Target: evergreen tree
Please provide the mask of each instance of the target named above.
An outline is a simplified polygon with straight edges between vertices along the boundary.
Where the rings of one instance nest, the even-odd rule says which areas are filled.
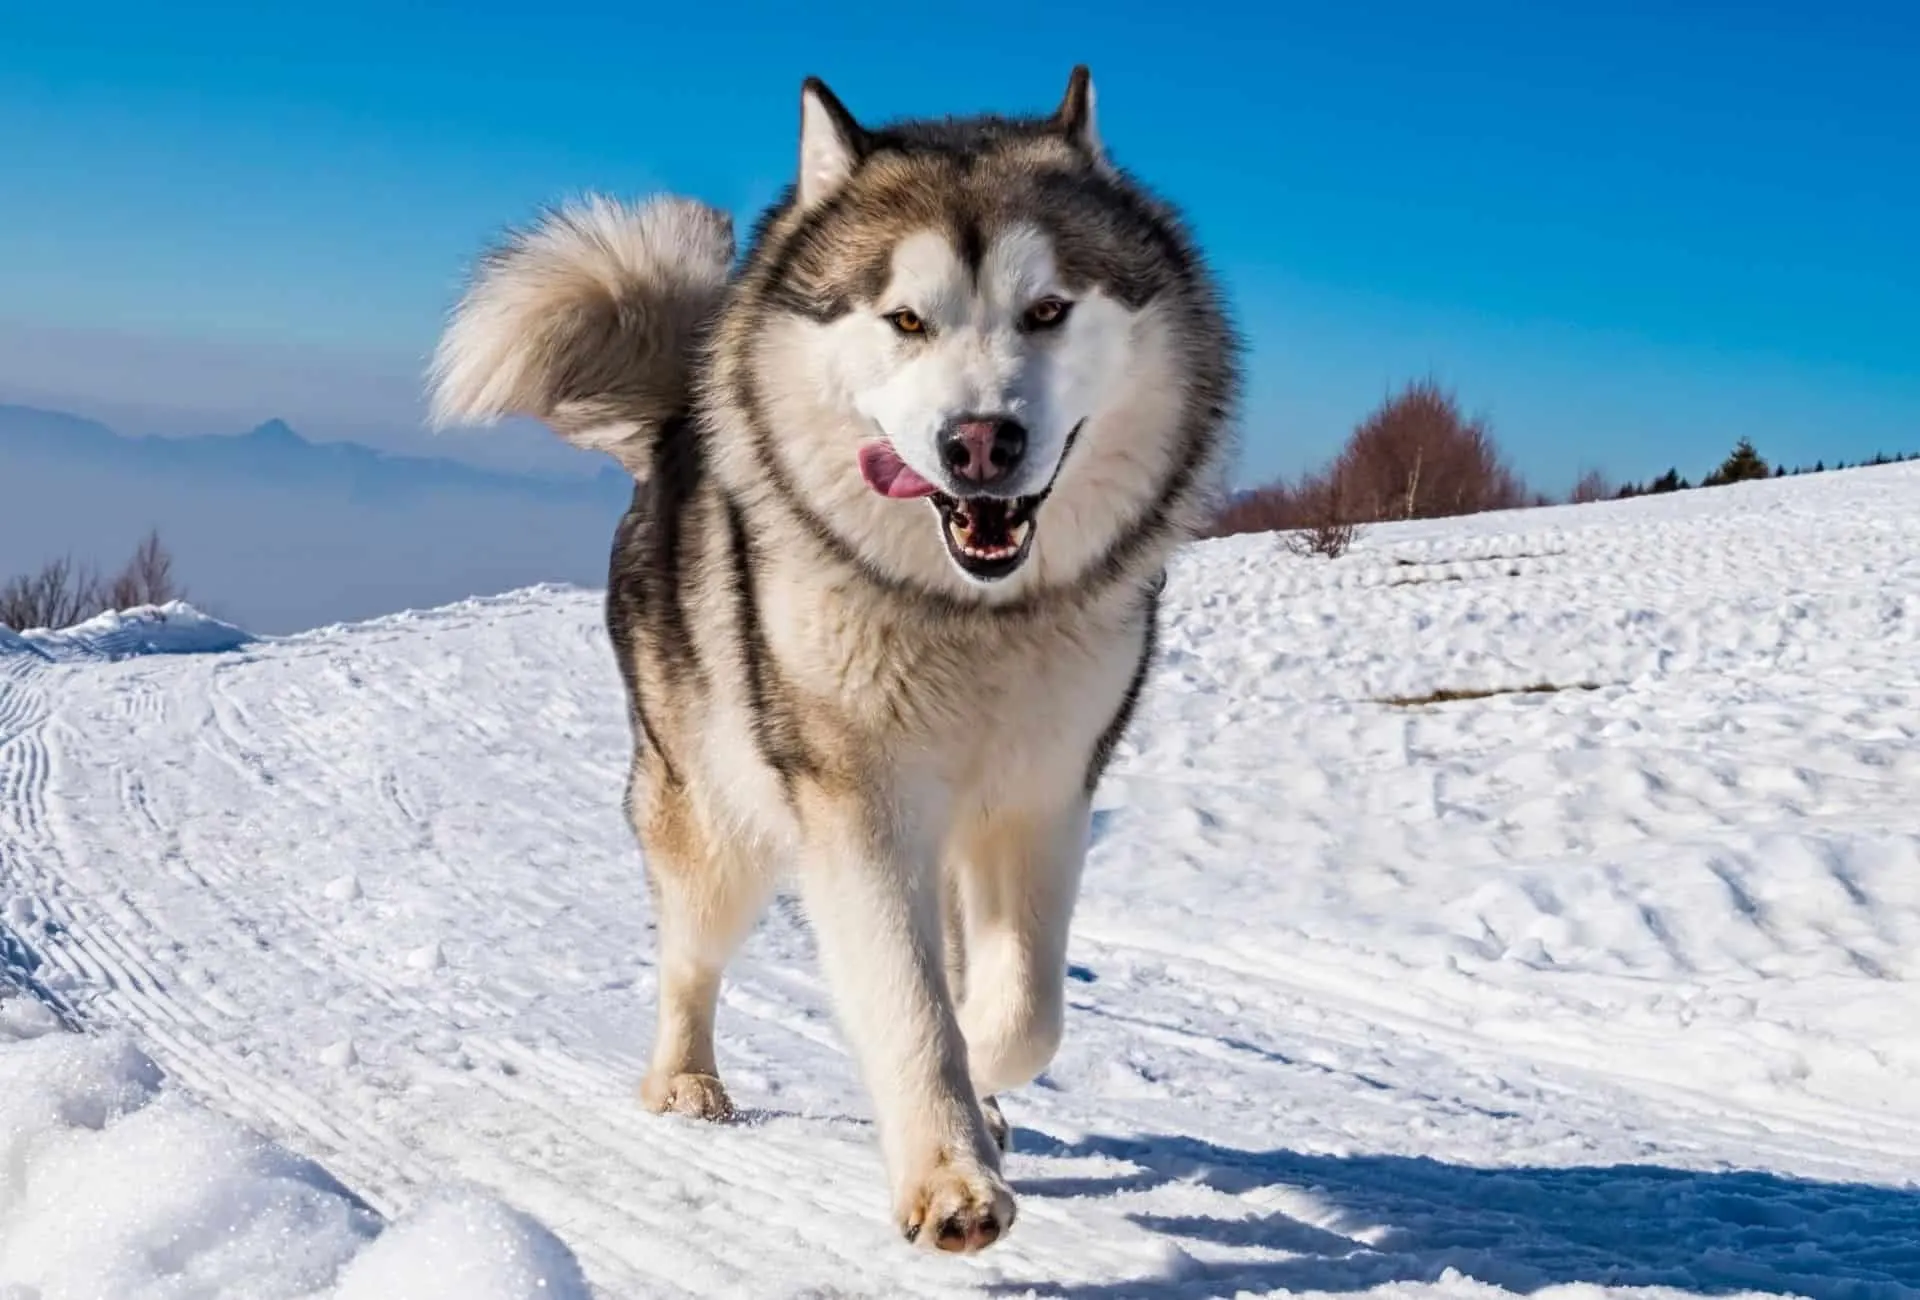
[[[1766,461],[1758,453],[1749,439],[1742,437],[1733,451],[1712,474],[1704,480],[1704,485],[1711,486],[1765,478],[1770,476],[1771,471]]]

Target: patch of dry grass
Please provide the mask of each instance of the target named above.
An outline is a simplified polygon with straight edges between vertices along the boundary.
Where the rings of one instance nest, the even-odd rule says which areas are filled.
[[[1414,707],[1483,699],[1507,695],[1555,693],[1566,691],[1589,691],[1601,689],[1601,683],[1558,684],[1541,682],[1527,686],[1515,687],[1454,689],[1442,688],[1420,696],[1383,697],[1373,701],[1397,707]]]

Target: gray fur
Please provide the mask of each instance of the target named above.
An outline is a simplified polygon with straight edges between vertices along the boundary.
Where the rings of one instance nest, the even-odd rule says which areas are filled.
[[[607,615],[634,722],[629,814],[644,848],[659,930],[660,1016],[643,1098],[649,1107],[718,1119],[731,1113],[712,1046],[720,973],[784,869],[799,874],[833,988],[874,1096],[899,1226],[909,1242],[945,1250],[979,1250],[1011,1227],[1015,1206],[998,1170],[1006,1122],[989,1094],[1034,1077],[1061,1034],[1066,931],[1086,842],[1090,798],[1148,680],[1164,566],[1217,491],[1239,388],[1239,348],[1213,280],[1176,214],[1113,164],[1096,129],[1091,80],[1079,69],[1053,115],[863,126],[817,81],[803,87],[800,181],[762,217],[732,278],[722,216],[684,199],[558,215],[489,258],[440,345],[436,409],[447,421],[533,414],[577,444],[613,450],[640,481],[612,548]],[[932,500],[893,499],[863,480],[855,455],[876,433],[832,369],[855,354],[877,365],[914,342],[867,349],[891,305],[879,301],[901,249],[931,241],[952,293],[981,293],[998,256],[1045,268],[1095,332],[1028,336],[994,325],[1036,374],[1100,376],[1070,391],[1090,406],[1045,467],[1023,566],[987,585],[949,563]]]

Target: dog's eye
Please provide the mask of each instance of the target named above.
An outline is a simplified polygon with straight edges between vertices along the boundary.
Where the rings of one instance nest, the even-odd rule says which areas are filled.
[[[909,309],[900,309],[889,314],[886,318],[899,333],[917,335],[925,332],[925,323],[917,314]]]
[[[1045,330],[1057,327],[1067,320],[1072,304],[1059,298],[1049,297],[1038,300],[1029,307],[1023,317],[1024,327],[1030,330]]]

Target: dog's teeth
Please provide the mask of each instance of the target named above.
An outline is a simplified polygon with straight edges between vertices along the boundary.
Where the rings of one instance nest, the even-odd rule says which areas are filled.
[[[1004,522],[1005,540],[992,542],[976,541],[976,522],[970,515],[957,509],[946,515],[945,525],[950,543],[958,554],[970,560],[995,563],[1007,561],[1017,557],[1031,534],[1033,522],[1008,519]]]

